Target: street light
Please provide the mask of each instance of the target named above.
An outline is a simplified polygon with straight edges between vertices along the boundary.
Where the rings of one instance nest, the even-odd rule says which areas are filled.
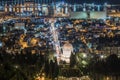
[[[84,52],[83,57],[84,58],[88,57],[87,56]]]
[[[100,55],[100,58],[103,59],[105,57],[102,55]]]

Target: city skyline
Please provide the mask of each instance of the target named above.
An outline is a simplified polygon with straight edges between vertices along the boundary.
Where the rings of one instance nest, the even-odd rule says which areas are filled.
[[[120,1],[118,0],[0,0],[1,1],[5,2],[6,1],[18,1],[16,2],[21,1],[19,2],[26,1],[32,1],[45,3],[49,2],[47,3],[55,2],[59,2],[60,1],[73,4],[74,3],[80,3],[78,4],[88,3],[101,4],[107,3],[110,4],[120,4]]]
[[[0,80],[120,80],[120,0],[0,0]]]

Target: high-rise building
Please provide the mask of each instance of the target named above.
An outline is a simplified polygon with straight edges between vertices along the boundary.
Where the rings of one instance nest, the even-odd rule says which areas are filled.
[[[10,2],[8,1],[5,5],[5,9],[4,9],[6,13],[13,12],[17,14],[20,14],[22,17],[23,14],[28,15],[44,16],[52,16],[50,15],[55,16],[66,16],[66,13],[68,16],[69,11],[68,13],[69,9],[68,10],[69,7],[67,3],[59,2],[55,3],[55,0],[20,0],[22,1],[18,0],[13,1],[16,3],[14,4],[6,4]],[[53,3],[49,4],[49,2],[51,2],[54,1]]]

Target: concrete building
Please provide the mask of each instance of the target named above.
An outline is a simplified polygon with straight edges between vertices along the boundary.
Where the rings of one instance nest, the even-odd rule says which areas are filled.
[[[110,5],[106,4],[102,5],[92,4],[94,3],[90,4],[85,4],[87,3],[81,4],[69,4],[62,1],[58,2],[60,1],[57,2],[57,0],[12,0],[4,3],[4,8],[3,8],[5,12],[5,13],[9,13],[12,12],[16,14],[16,16],[37,16],[37,17],[41,16],[45,16],[48,17],[46,16],[59,17],[67,17],[77,19],[105,19],[110,15],[111,17],[111,13],[112,14],[114,13],[110,11],[120,12],[119,11],[119,9],[116,9],[119,8],[117,4],[117,8],[116,7],[115,5]],[[11,4],[7,4],[9,3],[11,2]],[[117,15],[119,15],[118,13]]]
[[[36,3],[36,1],[33,1],[27,0],[23,3],[13,5],[9,4],[10,5],[6,4],[5,5],[5,9],[4,10],[6,13],[13,12],[21,16],[25,15],[29,15],[29,16],[33,15],[38,16],[51,16],[51,15],[56,17],[59,16],[66,16],[67,15],[68,17],[69,14],[68,9],[69,11],[68,6],[68,4],[59,2],[58,3],[54,3],[47,5],[49,4],[44,4],[44,2],[41,3],[43,4]]]

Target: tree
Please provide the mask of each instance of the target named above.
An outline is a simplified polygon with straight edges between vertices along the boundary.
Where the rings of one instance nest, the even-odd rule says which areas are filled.
[[[70,58],[70,67],[74,67],[76,64],[75,56],[72,52]]]

